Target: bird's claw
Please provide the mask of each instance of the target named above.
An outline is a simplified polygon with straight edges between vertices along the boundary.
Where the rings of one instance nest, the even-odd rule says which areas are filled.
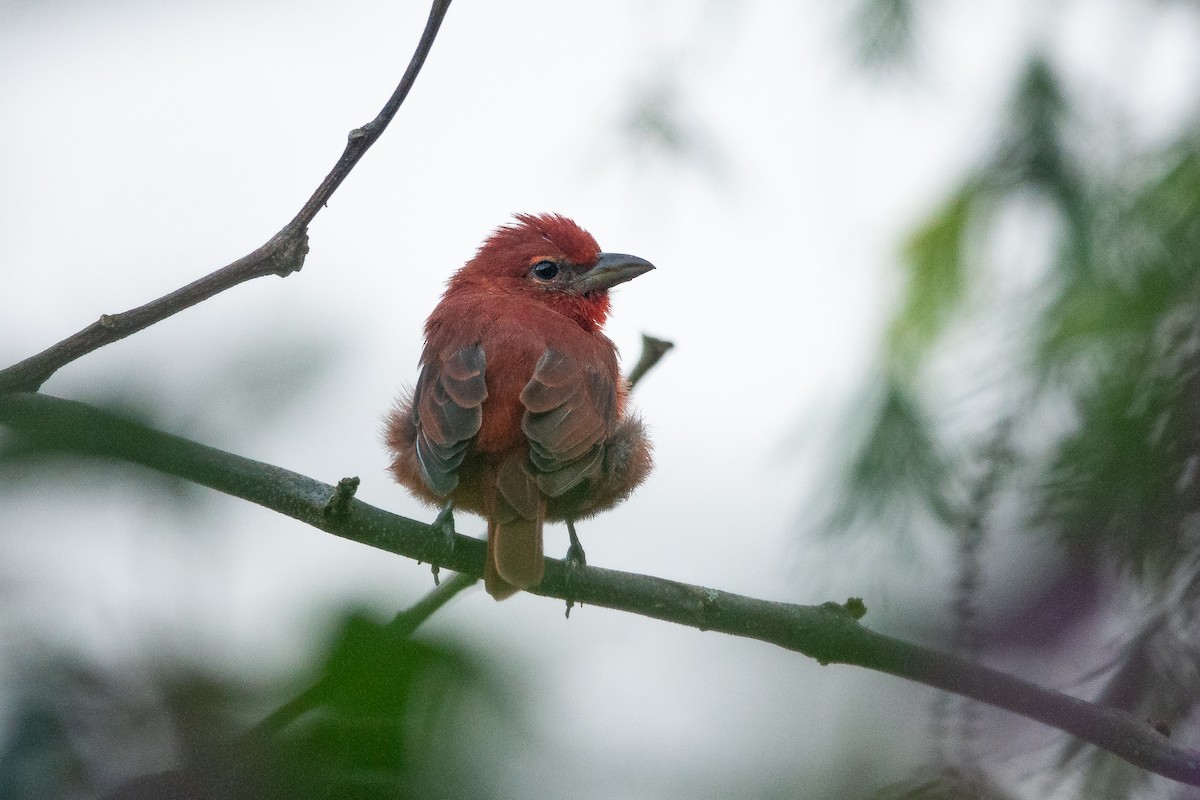
[[[569,592],[573,578],[586,567],[586,555],[575,530],[572,520],[567,520],[567,527],[571,543],[566,554],[566,572],[565,579],[568,591],[568,595],[566,599],[566,616],[569,620],[570,613],[575,603]]]
[[[442,534],[444,552],[447,556],[453,552],[456,532],[453,514],[453,501],[447,501],[442,507],[431,526]],[[435,585],[440,585],[440,568],[436,562],[431,562],[431,569],[434,579]]]
[[[566,558],[567,567],[570,572],[575,572],[587,566],[586,561],[586,555],[582,547],[577,542],[571,544],[567,551]]]
[[[568,549],[566,557],[567,565],[570,571],[574,572],[586,566],[586,555],[574,528],[573,521],[567,520],[567,526],[571,544]]]
[[[453,543],[456,532],[453,514],[453,503],[449,501],[443,505],[434,521],[433,520],[432,526],[440,530],[446,539],[448,548],[453,550]]]

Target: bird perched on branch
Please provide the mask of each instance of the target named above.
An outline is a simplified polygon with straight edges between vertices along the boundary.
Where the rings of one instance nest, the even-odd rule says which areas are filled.
[[[619,371],[615,346],[601,331],[610,307],[609,290],[654,268],[637,256],[602,252],[591,234],[560,215],[517,215],[515,223],[499,227],[450,279],[442,299],[427,320],[420,375],[412,394],[402,398],[385,422],[394,478],[420,499],[443,507],[439,521],[449,520],[453,506],[477,513],[488,521],[485,587],[498,600],[540,583],[543,575],[543,522],[567,521],[573,559],[584,557],[572,523],[623,502],[651,469],[650,445],[641,420],[626,409],[627,384]]]

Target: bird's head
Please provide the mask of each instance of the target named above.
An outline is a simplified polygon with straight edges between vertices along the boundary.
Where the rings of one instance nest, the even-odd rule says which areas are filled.
[[[500,227],[481,245],[475,256],[450,280],[453,286],[456,282],[480,284],[490,289],[521,294],[575,320],[588,331],[596,331],[604,324],[609,308],[608,289],[655,268],[649,262],[636,256],[602,252],[593,237],[570,219],[556,214],[529,215],[518,214],[514,223]]]

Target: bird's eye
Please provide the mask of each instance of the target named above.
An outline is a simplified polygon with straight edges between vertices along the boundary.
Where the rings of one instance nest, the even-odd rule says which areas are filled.
[[[556,277],[559,273],[560,269],[558,265],[552,261],[544,260],[537,263],[533,268],[533,273],[539,280],[548,281]]]

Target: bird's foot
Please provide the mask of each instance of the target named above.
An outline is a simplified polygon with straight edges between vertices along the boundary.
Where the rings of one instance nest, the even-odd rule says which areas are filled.
[[[453,552],[456,532],[453,514],[453,501],[447,501],[442,507],[431,525],[442,534],[443,539],[442,543],[444,555],[448,555]],[[433,562],[430,567],[434,578],[435,585],[440,585],[440,569],[437,563]]]
[[[566,602],[566,616],[569,620],[570,613],[575,604],[574,600],[570,595],[571,580],[586,567],[586,555],[575,530],[573,520],[567,520],[567,527],[571,543],[566,554],[566,574],[565,579],[568,591]]]
[[[571,544],[568,549],[566,557],[568,569],[573,572],[586,567],[586,555],[574,528],[573,521],[567,520],[567,526]]]

